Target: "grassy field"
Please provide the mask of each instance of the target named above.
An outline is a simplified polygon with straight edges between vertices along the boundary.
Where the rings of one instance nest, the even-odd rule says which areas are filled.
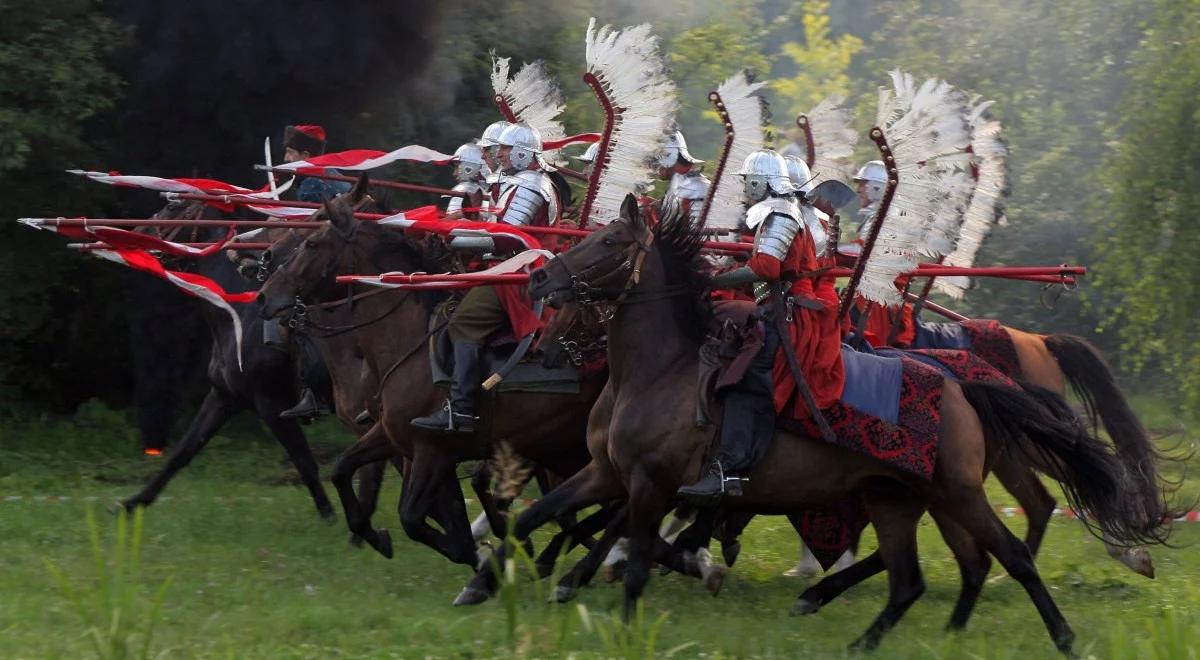
[[[813,617],[794,618],[786,613],[805,582],[781,575],[796,558],[796,538],[783,519],[759,518],[747,533],[744,552],[719,598],[708,597],[698,583],[675,575],[651,579],[642,627],[629,632],[614,623],[622,597],[618,585],[603,584],[587,589],[570,605],[545,605],[545,583],[517,580],[519,606],[511,612],[497,601],[471,610],[449,606],[469,573],[402,537],[395,512],[399,480],[389,473],[377,524],[390,528],[397,545],[393,561],[349,546],[342,523],[322,523],[277,446],[243,419],[218,438],[166,491],[167,497],[145,514],[138,575],[110,588],[121,594],[119,640],[134,643],[131,655],[139,655],[144,631],[156,621],[150,655],[163,657],[306,658],[359,657],[633,657],[674,654],[678,657],[839,657],[883,605],[886,581],[876,577]],[[113,606],[86,595],[103,584],[98,577],[132,561],[115,550],[117,521],[105,510],[117,497],[133,493],[157,462],[136,457],[132,432],[124,415],[90,405],[69,421],[8,418],[0,426],[0,658],[77,657],[95,653],[86,617],[110,617]],[[1191,547],[1200,539],[1200,524],[1180,523],[1175,539],[1181,549],[1154,549],[1158,579],[1146,580],[1114,562],[1080,524],[1056,518],[1038,562],[1040,571],[1077,634],[1079,654],[1103,658],[1195,657],[1200,643],[1200,553]],[[876,657],[1001,658],[1055,657],[1054,649],[1030,601],[1013,579],[993,576],[966,633],[948,634],[943,629],[958,589],[958,570],[928,519],[919,532],[928,591],[884,642]],[[312,432],[324,465],[348,439],[335,425],[323,425]],[[97,566],[89,541],[88,508],[93,509],[104,555]],[[1171,410],[1147,410],[1156,429],[1177,429]],[[66,596],[52,577],[56,567],[72,589],[84,591],[79,603]],[[169,578],[159,615],[152,612],[156,589]],[[1007,496],[994,489],[996,505],[1011,504]],[[1023,520],[1008,521],[1023,534]]]

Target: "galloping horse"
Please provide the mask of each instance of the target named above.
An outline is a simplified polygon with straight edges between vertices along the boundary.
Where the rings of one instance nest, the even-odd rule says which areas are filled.
[[[958,558],[980,584],[989,564],[985,553],[992,553],[1030,595],[1058,648],[1069,652],[1074,635],[1038,575],[1027,547],[1004,527],[986,499],[982,484],[989,456],[1005,447],[987,444],[981,420],[967,398],[989,411],[985,421],[998,427],[992,435],[1014,449],[1041,454],[1058,463],[1070,498],[1105,532],[1120,540],[1152,539],[1162,521],[1146,521],[1127,509],[1119,497],[1123,470],[1104,444],[1056,416],[1048,406],[1026,395],[976,383],[941,383],[937,460],[929,481],[844,448],[779,430],[768,454],[749,475],[743,495],[725,506],[771,515],[818,507],[847,496],[862,495],[878,535],[882,560],[889,573],[889,603],[856,644],[873,648],[924,590],[916,553],[916,522],[929,508]],[[533,274],[530,293],[553,302],[569,300],[584,289],[592,300],[621,301],[609,325],[609,384],[589,419],[590,464],[524,512],[517,520],[515,534],[520,541],[551,518],[592,504],[627,497],[631,552],[625,576],[625,602],[628,615],[646,585],[656,546],[658,527],[678,487],[700,472],[712,437],[694,425],[694,398],[686,394],[695,388],[699,345],[705,328],[706,288],[691,263],[699,244],[699,229],[684,222],[663,223],[655,230],[643,223],[635,199],[626,198],[621,219],[598,231]],[[495,575],[485,570],[463,591],[462,602],[479,602],[495,588]],[[963,592],[953,620],[964,620],[979,592]]]
[[[355,340],[378,391],[367,399],[370,412],[379,422],[339,459],[332,476],[352,531],[377,550],[390,556],[392,543],[386,530],[374,529],[350,488],[349,476],[357,467],[401,455],[411,460],[401,499],[401,523],[408,536],[433,548],[455,562],[475,567],[478,559],[455,469],[459,462],[490,458],[499,442],[507,442],[517,454],[565,478],[578,470],[588,460],[583,441],[588,412],[603,386],[604,374],[583,377],[579,394],[501,393],[484,398],[480,424],[473,435],[450,435],[414,429],[408,422],[438,405],[445,393],[432,382],[428,343],[435,306],[446,295],[399,290],[390,290],[358,300],[351,313]],[[446,253],[440,242],[412,240],[400,231],[354,219],[351,201],[338,198],[326,203],[324,212],[331,224],[309,235],[291,260],[273,273],[259,293],[264,317],[280,316],[292,309],[297,299],[312,301],[333,300],[348,290],[335,284],[335,275],[390,272],[438,272],[446,270]]]

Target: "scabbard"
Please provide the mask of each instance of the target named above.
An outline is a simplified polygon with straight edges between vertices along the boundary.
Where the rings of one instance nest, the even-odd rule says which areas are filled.
[[[779,335],[785,358],[792,373],[798,392],[803,399],[811,415],[819,430],[823,440],[832,443],[836,442],[836,437],[819,407],[808,385],[800,366],[787,324],[787,312],[784,291],[784,286],[782,282],[775,282],[772,286],[773,290],[774,322]]]

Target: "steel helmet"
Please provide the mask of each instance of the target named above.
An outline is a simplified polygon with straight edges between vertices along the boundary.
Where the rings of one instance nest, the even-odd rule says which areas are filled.
[[[678,162],[681,159],[690,164],[697,165],[704,163],[704,161],[696,158],[689,153],[686,140],[681,132],[677,130],[667,137],[657,163],[660,167],[669,168],[675,166]]]
[[[784,157],[787,167],[789,178],[794,188],[800,192],[806,194],[812,191],[815,186],[813,180],[813,176],[806,162],[796,155],[788,155]]]
[[[499,145],[498,140],[505,128],[511,125],[510,122],[502,120],[490,124],[483,132],[482,136],[478,142],[479,146],[484,148]]]
[[[539,131],[523,121],[507,126],[498,138],[498,143],[502,146],[512,148],[509,156],[511,164],[518,170],[528,169],[542,151],[542,139]]]
[[[765,199],[769,190],[781,196],[794,193],[798,190],[793,186],[788,174],[788,167],[784,158],[772,149],[762,149],[752,153],[746,158],[738,175],[744,177],[745,192],[750,199],[756,202]]]
[[[486,174],[488,169],[480,146],[474,143],[467,143],[460,146],[454,154],[453,159],[458,165],[457,178],[461,181],[468,181],[475,180],[482,173]]]
[[[887,172],[884,163],[878,160],[868,162],[862,166],[853,178],[853,181],[864,183],[867,199],[873,204],[881,199],[887,183]]]

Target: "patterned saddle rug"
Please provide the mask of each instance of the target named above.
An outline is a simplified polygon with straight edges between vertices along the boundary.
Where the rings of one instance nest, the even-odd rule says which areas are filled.
[[[1015,347],[1011,337],[1007,331],[997,320],[984,320],[969,320],[956,323],[941,323],[933,324],[918,320],[915,338],[910,348],[915,349],[945,349],[970,351],[1009,376],[1019,375],[1019,363]]]

